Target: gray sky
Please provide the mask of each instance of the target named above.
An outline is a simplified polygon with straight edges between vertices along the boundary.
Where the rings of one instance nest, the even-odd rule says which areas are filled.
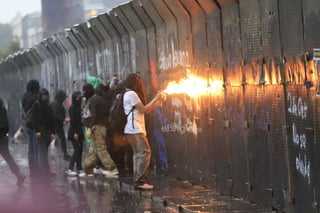
[[[23,16],[30,13],[38,11],[40,12],[41,10],[41,0],[0,0],[0,23],[8,23],[15,17],[18,12],[19,11],[20,11],[22,16]]]

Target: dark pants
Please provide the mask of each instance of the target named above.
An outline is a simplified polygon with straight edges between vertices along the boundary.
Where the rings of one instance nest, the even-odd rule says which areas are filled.
[[[36,138],[35,131],[31,129],[26,127],[26,129],[28,136],[28,161],[30,173],[31,176],[35,175],[38,171],[38,148],[37,143],[38,139]]]
[[[48,176],[50,172],[48,160],[48,151],[49,145],[51,141],[51,133],[50,133],[46,131],[41,131],[41,136],[38,140],[38,167],[40,175],[46,176],[47,174]]]
[[[74,140],[71,140],[73,147],[74,150],[70,160],[69,169],[72,170],[74,169],[74,165],[76,162],[76,166],[78,171],[82,170],[82,159],[83,145],[83,141],[77,141],[73,139]]]
[[[67,152],[66,140],[65,133],[63,127],[60,127],[56,129],[56,135],[58,136],[61,148],[64,155],[65,155],[69,154]]]
[[[15,161],[12,157],[9,151],[8,142],[8,137],[6,136],[4,136],[0,138],[0,153],[4,159],[7,163],[12,173],[16,175],[17,177],[20,173],[20,170],[17,165]]]

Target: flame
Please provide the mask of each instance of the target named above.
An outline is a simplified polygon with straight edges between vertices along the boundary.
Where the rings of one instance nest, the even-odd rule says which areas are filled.
[[[218,80],[215,81],[210,79],[206,79],[196,76],[192,74],[188,74],[187,78],[180,79],[178,82],[174,81],[169,82],[167,87],[164,91],[165,93],[170,94],[186,94],[192,97],[196,97],[205,95],[221,93],[223,89],[223,82]]]

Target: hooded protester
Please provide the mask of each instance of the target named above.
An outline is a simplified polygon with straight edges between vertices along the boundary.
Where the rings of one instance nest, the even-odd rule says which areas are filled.
[[[20,170],[15,161],[12,157],[9,151],[8,144],[8,136],[7,136],[9,129],[9,123],[6,109],[1,98],[0,99],[0,153],[4,159],[7,163],[12,173],[16,175],[17,181],[17,185],[21,185],[24,181],[25,180],[25,176],[21,174]]]
[[[83,142],[84,140],[83,129],[81,121],[81,107],[82,95],[80,91],[77,91],[72,94],[72,103],[69,109],[70,124],[68,132],[68,138],[72,143],[74,151],[71,157],[69,165],[69,169],[66,171],[67,175],[71,176],[75,176],[82,173],[82,162]],[[76,162],[76,166],[77,172],[74,171],[74,165]]]
[[[48,148],[51,141],[54,137],[55,132],[54,129],[54,122],[53,113],[49,103],[49,93],[47,89],[41,88],[39,91],[39,99],[38,97],[39,105],[35,110],[34,117],[34,127],[36,134],[37,139],[38,137],[38,172],[41,177],[51,177],[56,175],[52,173],[50,171],[48,160]]]
[[[65,158],[63,159],[68,161],[70,158],[70,157],[67,152],[67,147],[65,134],[64,130],[65,116],[66,112],[65,108],[63,104],[67,96],[65,92],[61,90],[58,90],[55,96],[54,100],[51,105],[52,111],[53,111],[54,125],[55,132],[59,139],[59,140],[64,157]]]
[[[35,174],[37,170],[37,158],[38,154],[37,145],[37,140],[32,122],[26,122],[26,118],[27,112],[31,112],[33,108],[36,104],[38,101],[38,95],[40,87],[38,81],[34,79],[31,79],[27,84],[26,88],[26,92],[23,96],[21,102],[23,110],[23,118],[25,121],[25,127],[28,137],[28,160],[30,176],[33,177]]]
[[[94,89],[92,85],[88,83],[84,85],[82,89],[83,95],[84,98],[85,96],[85,102],[82,113],[82,122],[84,125],[84,126],[88,127],[90,123],[91,115],[89,108],[89,100],[94,94]]]
[[[91,113],[91,118],[89,123],[89,127],[92,133],[92,142],[89,147],[89,150],[86,156],[84,163],[84,169],[85,173],[78,176],[83,177],[88,176],[93,174],[93,170],[98,165],[99,160],[105,170],[102,170],[102,174],[110,178],[118,178],[119,174],[118,175],[118,170],[107,149],[106,139],[107,127],[106,129],[107,121],[108,111],[106,107],[106,103],[103,97],[102,98],[103,92],[103,88],[98,86],[95,91],[95,95],[92,96],[89,100],[89,109]]]

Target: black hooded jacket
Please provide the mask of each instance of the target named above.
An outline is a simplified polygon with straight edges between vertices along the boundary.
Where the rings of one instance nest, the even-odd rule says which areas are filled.
[[[68,140],[72,140],[74,139],[74,135],[75,133],[78,134],[79,138],[78,140],[81,141],[85,140],[84,139],[83,129],[81,119],[81,110],[82,112],[81,105],[81,100],[82,96],[80,91],[77,91],[72,94],[72,103],[69,109],[70,125],[68,132]]]
[[[54,134],[55,133],[54,126],[53,112],[49,104],[49,93],[47,89],[43,88],[41,88],[39,92],[39,97],[38,99],[39,103],[35,109],[34,108],[33,118],[33,122],[34,128],[36,132],[42,132]],[[48,97],[45,99],[44,101],[44,97]]]
[[[23,118],[26,118],[26,115],[27,113],[38,99],[38,95],[40,87],[38,81],[34,79],[31,79],[27,84],[26,89],[26,93],[22,96],[21,105],[22,103],[23,113]],[[33,127],[31,123],[26,123],[27,127],[33,129]]]
[[[5,137],[9,130],[9,124],[7,115],[7,111],[1,98],[0,101],[0,138]]]
[[[54,119],[54,125],[56,130],[59,128],[63,127],[63,123],[64,125],[66,111],[64,105],[63,107],[63,103],[66,98],[67,97],[65,92],[61,90],[58,90],[55,96],[54,100],[51,105],[52,110]]]

